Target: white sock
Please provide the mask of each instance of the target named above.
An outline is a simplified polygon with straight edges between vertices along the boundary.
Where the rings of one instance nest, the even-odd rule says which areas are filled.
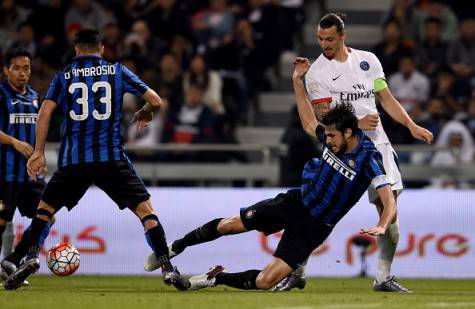
[[[293,270],[293,274],[301,277],[305,277],[305,270],[309,257],[307,257],[307,260],[306,258],[294,272]]]
[[[398,218],[394,223],[389,225],[385,235],[377,237],[377,244],[379,249],[379,253],[377,267],[376,282],[383,282],[389,275],[390,277],[391,266],[396,250],[399,239],[399,223]]]
[[[15,237],[15,233],[14,226],[13,222],[7,222],[5,231],[4,232],[2,236],[2,251],[4,258],[13,252],[13,248]]]

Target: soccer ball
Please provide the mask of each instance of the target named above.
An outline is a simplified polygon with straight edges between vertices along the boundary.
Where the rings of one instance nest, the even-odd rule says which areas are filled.
[[[78,251],[72,244],[66,243],[59,243],[49,249],[46,257],[47,261],[48,268],[56,275],[61,276],[67,276],[72,274],[79,268],[80,262],[80,255]]]

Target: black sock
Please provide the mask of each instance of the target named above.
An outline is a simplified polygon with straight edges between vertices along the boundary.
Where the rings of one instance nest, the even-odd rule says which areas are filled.
[[[217,218],[192,231],[187,234],[181,239],[174,241],[172,245],[172,250],[178,254],[184,251],[186,247],[215,240],[216,239],[222,236],[217,229],[219,222],[224,218]]]
[[[249,270],[244,272],[236,273],[227,273],[223,272],[216,275],[216,286],[221,284],[240,289],[249,290],[256,289],[256,279],[261,271],[259,270]]]
[[[38,256],[39,252],[39,246],[40,238],[46,225],[47,225],[49,221],[46,221],[37,217],[34,217],[30,226],[31,228],[29,235],[27,243],[28,243],[28,257],[37,256]]]
[[[1,254],[2,247],[3,243],[2,245],[3,234],[6,228],[6,225],[0,225],[0,252]]]
[[[173,271],[173,267],[170,262],[164,229],[158,220],[158,225],[146,231],[146,237],[147,241],[154,252],[155,255],[162,265],[162,270],[169,271]]]

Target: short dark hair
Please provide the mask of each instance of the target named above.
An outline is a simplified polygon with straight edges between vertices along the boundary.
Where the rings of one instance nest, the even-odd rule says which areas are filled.
[[[98,30],[91,28],[86,28],[78,31],[75,36],[74,46],[86,51],[98,51],[100,48],[102,44],[102,37]]]
[[[352,129],[352,135],[355,135],[358,129],[358,120],[355,114],[354,109],[350,103],[343,103],[339,104],[324,115],[321,120],[321,124],[325,126],[332,126],[334,125],[337,130],[344,133],[347,128]]]
[[[321,18],[318,24],[321,28],[325,29],[330,28],[333,26],[336,26],[337,32],[341,34],[342,33],[344,32],[344,25],[346,21],[346,14],[342,13],[330,13],[328,14],[327,14]]]
[[[5,54],[4,59],[4,66],[8,68],[11,64],[11,62],[14,58],[19,57],[25,57],[29,58],[31,64],[32,57],[30,53],[26,50],[22,48],[9,48]]]

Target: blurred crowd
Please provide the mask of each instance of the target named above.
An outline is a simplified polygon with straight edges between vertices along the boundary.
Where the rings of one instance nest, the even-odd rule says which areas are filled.
[[[432,156],[415,153],[408,157],[402,158],[414,163],[424,163],[436,166],[453,166],[474,163],[475,113],[475,12],[473,4],[463,1],[426,0],[422,1],[394,0],[392,7],[383,18],[383,40],[374,47],[373,51],[382,63],[391,91],[416,122],[430,130],[434,135],[436,145],[450,148],[438,151]],[[408,132],[383,113],[383,124],[393,144],[408,144],[417,143]],[[432,185],[446,187],[460,187],[465,185],[453,179],[443,176],[432,181]]]
[[[105,58],[111,62],[120,61],[136,73],[162,96],[165,103],[158,116],[146,130],[138,132],[129,124],[132,114],[144,103],[132,96],[126,96],[124,100],[124,136],[129,143],[145,145],[161,142],[188,143],[236,143],[235,128],[248,122],[248,110],[259,110],[257,96],[262,91],[274,90],[265,72],[276,67],[284,51],[299,53],[305,21],[313,25],[321,17],[305,11],[305,7],[311,0],[52,0],[0,0],[0,54],[12,46],[26,48],[34,57],[31,85],[43,96],[54,72],[66,65],[74,56],[72,46],[75,33],[83,27],[92,27],[102,30],[104,36]],[[473,163],[473,143],[475,135],[475,11],[472,5],[465,1],[421,0],[394,0],[391,9],[381,18],[382,40],[371,49],[381,61],[391,90],[415,121],[432,131],[438,144],[464,149],[462,155],[455,151],[450,152],[451,160],[445,155],[432,158],[417,155],[409,160],[452,164],[468,161]],[[382,120],[393,144],[410,144],[415,143],[409,132],[392,121],[382,112]],[[281,142],[289,144],[300,124],[293,113]],[[178,155],[174,157],[164,156],[165,160],[198,160],[193,156]],[[59,141],[59,130],[51,129],[49,141]],[[318,2],[324,14],[326,1],[312,0]],[[305,162],[305,158],[297,151],[298,160]],[[55,124],[57,129],[62,119],[58,116]],[[347,19],[351,28],[351,13]]]
[[[41,94],[45,93],[52,75],[68,63],[74,56],[72,46],[75,34],[80,28],[93,27],[103,31],[105,49],[104,58],[113,62],[120,61],[136,73],[161,95],[165,103],[153,125],[141,133],[128,126],[128,120],[141,103],[132,96],[126,98],[124,104],[124,129],[127,140],[132,143],[174,142],[179,143],[202,142],[234,142],[234,129],[238,123],[246,123],[246,117],[250,104],[255,104],[257,95],[260,91],[269,90],[269,82],[263,77],[265,71],[275,64],[283,50],[293,50],[303,22],[302,1],[298,0],[115,0],[40,0],[31,1],[0,0],[0,52],[12,46],[26,48],[34,57],[33,75],[30,83]],[[52,130],[50,140],[59,140],[58,131]]]

